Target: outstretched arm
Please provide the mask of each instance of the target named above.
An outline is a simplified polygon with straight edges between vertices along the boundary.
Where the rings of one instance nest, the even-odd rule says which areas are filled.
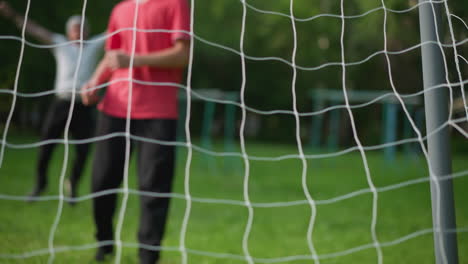
[[[95,42],[99,42],[104,44],[107,38],[106,39],[107,32],[102,32],[102,33],[95,35],[88,40],[88,41]]]
[[[38,24],[32,20],[28,18],[26,26],[26,33],[36,38],[40,41],[45,44],[52,44],[52,32],[51,32]],[[0,1],[0,15],[12,21],[18,28],[22,28],[25,20],[24,16],[23,16],[18,13],[10,6],[8,2],[4,1]]]
[[[173,46],[169,48],[164,50],[142,55],[134,55],[134,62],[133,66],[138,67],[145,66],[163,68],[181,68],[185,67],[188,63],[190,54],[190,42],[187,40],[178,40]],[[109,67],[113,69],[122,68],[128,68],[130,64],[130,56],[126,54],[121,51],[110,51],[106,53],[106,58],[109,64]]]

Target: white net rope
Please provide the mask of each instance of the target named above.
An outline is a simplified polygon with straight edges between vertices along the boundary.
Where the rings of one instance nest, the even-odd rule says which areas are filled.
[[[25,46],[46,49],[77,42],[81,46],[77,64],[79,65],[85,40],[73,41],[58,45],[39,45],[26,41],[24,26],[21,37],[11,36],[0,36],[0,40],[15,40],[21,42],[21,48],[13,90],[0,89],[0,93],[12,95],[13,99],[4,130],[0,153],[0,168],[3,164],[5,151],[9,149],[22,149],[37,148],[46,144],[56,143],[64,145],[64,153],[60,176],[58,195],[37,197],[36,201],[59,201],[53,224],[50,229],[48,247],[20,254],[5,254],[0,252],[0,259],[22,259],[45,255],[49,256],[48,262],[53,264],[56,253],[92,249],[102,245],[115,244],[117,248],[115,263],[121,263],[122,247],[134,248],[141,247],[153,250],[181,252],[183,264],[189,263],[188,254],[218,258],[243,260],[250,264],[257,263],[276,263],[299,260],[312,260],[317,264],[323,259],[336,258],[369,249],[375,249],[378,264],[384,263],[383,248],[399,244],[411,239],[434,232],[434,229],[423,229],[390,241],[381,241],[376,231],[379,212],[378,203],[379,195],[385,192],[432,181],[437,184],[436,191],[440,192],[437,180],[433,178],[432,173],[425,177],[404,181],[383,187],[376,187],[368,163],[366,151],[377,150],[410,143],[418,143],[425,157],[430,172],[431,169],[426,146],[427,139],[446,127],[452,127],[467,139],[468,134],[460,125],[468,121],[468,110],[464,86],[468,81],[462,77],[461,63],[468,64],[468,60],[459,53],[458,49],[467,43],[468,39],[456,40],[453,25],[453,18],[468,30],[468,24],[460,17],[451,13],[447,1],[432,1],[416,4],[407,9],[397,10],[388,8],[383,0],[380,7],[375,8],[358,15],[345,15],[344,0],[340,0],[341,14],[322,14],[306,18],[296,18],[294,12],[294,0],[290,0],[290,14],[259,9],[246,1],[242,0],[242,23],[239,50],[216,43],[195,34],[195,11],[191,9],[191,32],[185,32],[193,37],[190,48],[190,59],[187,76],[187,84],[148,82],[134,79],[131,70],[127,79],[114,80],[113,82],[126,82],[130,84],[127,113],[126,132],[109,134],[81,140],[69,139],[69,130],[73,112],[74,102],[70,107],[63,138],[24,144],[8,143],[7,138],[17,98],[36,98],[54,94],[53,90],[34,93],[18,92],[18,83],[20,76]],[[445,44],[439,37],[436,43],[441,49],[444,61],[446,83],[410,94],[400,94],[395,85],[389,56],[408,53],[435,42],[425,42],[397,51],[388,50],[387,29],[387,14],[392,13],[407,13],[424,4],[430,5],[443,4],[451,39]],[[126,149],[123,187],[85,195],[72,199],[64,196],[64,185],[68,162],[70,145],[91,143],[115,137],[126,137]],[[132,87],[133,83],[151,86],[158,85],[172,86],[185,90],[187,98],[185,128],[186,141],[182,142],[168,142],[136,136],[130,133]],[[157,247],[122,241],[121,236],[130,195],[165,197],[186,201],[186,205],[180,233],[179,247]],[[249,240],[255,215],[255,209],[289,207],[307,204],[310,208],[307,232],[307,241],[309,254],[287,256],[275,258],[258,258],[252,255],[249,249]],[[313,237],[318,205],[332,204],[365,194],[372,194],[372,219],[369,227],[372,237],[372,242],[337,252],[322,254],[315,249]],[[165,145],[171,145],[188,149],[184,177],[184,193],[175,193],[165,194],[145,192],[130,188],[128,181],[130,161],[130,140]],[[115,234],[115,240],[77,246],[57,246],[54,241],[56,231],[60,222],[65,201],[81,202],[112,193],[123,195],[118,217]],[[242,241],[243,255],[204,251],[192,249],[186,246],[186,238],[193,203],[217,204],[243,207],[247,209],[248,215]],[[241,57],[242,83],[240,89],[240,102],[207,97],[191,89],[192,80],[195,40]],[[191,105],[192,97],[215,103],[235,106],[242,111],[240,127],[240,139],[241,152],[218,152],[193,144],[190,129],[192,109]],[[216,199],[192,196],[190,186],[192,158],[193,152],[216,157],[234,157],[241,158],[244,164],[243,181],[243,200]],[[247,105],[245,96],[247,80],[246,60],[259,61],[278,61],[291,67],[293,71],[291,90],[293,102],[293,109],[264,111]],[[360,152],[368,186],[369,187],[325,200],[314,199],[307,182],[314,174],[309,172],[308,161],[342,156],[352,152]],[[290,159],[300,159],[302,166],[302,188],[305,199],[282,202],[256,203],[250,199],[250,162],[255,161],[275,162]],[[402,108],[409,123],[416,137],[403,139],[372,146],[363,145],[357,130],[353,110],[368,106],[390,97],[395,97]],[[245,137],[246,117],[249,112],[261,115],[289,115],[295,118],[297,153],[273,157],[248,155]],[[290,19],[293,33],[293,49],[290,61],[279,57],[258,57],[244,53],[244,47],[247,15],[248,11],[271,15],[286,17]],[[296,23],[312,21],[322,17],[341,19],[341,61],[329,62],[315,66],[296,65],[298,38]],[[349,116],[356,146],[335,152],[320,154],[305,154],[301,134],[301,117],[309,117],[322,115],[337,109],[345,109]],[[296,89],[297,71],[315,71],[332,66],[340,66],[342,70],[342,87],[345,103],[341,105],[333,105],[316,111],[302,112],[298,110]],[[450,114],[449,120],[437,129],[426,135],[420,131],[404,102],[405,99],[420,96],[432,90],[449,88],[450,94],[450,105],[453,105],[453,91],[458,88],[462,93],[465,117],[455,118]],[[387,66],[387,72],[392,91],[364,103],[352,105],[348,98],[349,90],[346,85],[347,71],[348,67],[362,64],[379,55],[384,55]],[[346,61],[344,34],[346,30],[346,20],[361,18],[379,11],[383,11],[383,20],[384,48],[358,61]],[[132,59],[135,55],[136,32],[175,32],[170,30],[155,29],[145,30],[137,28],[138,8],[135,8],[134,27],[113,32],[102,38],[107,38],[122,31],[133,31]],[[457,81],[452,83],[449,78],[448,59],[445,54],[445,49],[453,49]],[[31,199],[25,196],[0,194],[1,200],[24,201]],[[467,176],[468,170],[464,170],[445,175],[441,179],[454,179]],[[27,1],[24,25],[27,23],[31,1]],[[468,227],[461,227],[449,232],[468,232]],[[87,0],[83,2],[82,14],[85,18],[87,4]],[[75,71],[74,85],[77,86],[78,66]],[[106,83],[90,89],[101,89],[111,83]],[[73,88],[73,99],[78,95]],[[192,8],[195,4],[195,0],[191,0]],[[448,259],[442,254],[446,264]]]

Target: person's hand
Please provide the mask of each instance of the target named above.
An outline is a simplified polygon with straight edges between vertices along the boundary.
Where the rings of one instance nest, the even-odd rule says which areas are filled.
[[[81,96],[83,104],[88,106],[96,104],[100,99],[100,98],[97,93],[98,90],[96,88],[94,82],[87,82],[86,84],[82,86],[81,91]]]
[[[113,70],[115,70],[121,68],[128,68],[130,64],[130,56],[129,56],[122,51],[118,50],[119,51],[108,51],[106,54],[106,59],[109,67]]]
[[[5,17],[8,18],[12,18],[17,15],[16,14],[15,10],[10,6],[8,2],[4,1],[0,1],[0,15]]]

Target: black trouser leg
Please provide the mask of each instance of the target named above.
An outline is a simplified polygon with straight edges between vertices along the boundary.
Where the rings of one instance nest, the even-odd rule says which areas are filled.
[[[45,141],[53,139],[59,139],[62,133],[66,123],[66,115],[64,115],[64,111],[69,106],[69,102],[60,100],[55,100],[50,107],[46,116],[44,124],[42,128],[41,135],[41,141]],[[52,143],[41,146],[39,149],[36,177],[36,181],[32,196],[39,195],[45,188],[47,184],[47,174],[50,161],[54,149],[56,144]]]
[[[83,173],[82,173],[85,166],[89,150],[89,144],[79,144],[75,146],[76,150],[76,155],[70,180],[71,186],[71,196],[76,198],[79,181]]]
[[[96,151],[94,157],[92,179],[92,192],[94,193],[116,188],[121,185],[123,178],[123,173],[125,158],[125,138],[120,136],[96,142]],[[97,197],[93,199],[93,213],[96,226],[96,237],[98,241],[113,240],[113,217],[115,212],[117,199],[117,194],[109,194]],[[125,131],[125,119],[114,118],[101,113],[98,120],[98,125],[97,132],[98,136],[105,135],[116,132],[121,132]]]
[[[94,121],[91,115],[91,110],[87,107],[77,103],[75,106],[75,108],[72,125],[71,127],[74,138],[79,139],[87,139],[91,137],[93,132],[93,125]],[[76,197],[76,192],[78,185],[79,179],[81,178],[84,167],[85,167],[87,158],[89,151],[90,144],[86,143],[87,144],[79,144],[75,145],[76,155],[70,179],[71,185],[71,192],[72,197]]]
[[[34,189],[40,192],[46,188],[48,180],[47,179],[47,175],[49,163],[52,155],[53,149],[55,148],[55,144],[48,144],[40,147],[39,152],[39,156],[38,160],[36,177],[36,181]],[[40,141],[44,140],[42,137]]]
[[[171,192],[172,182],[174,173],[175,151],[175,147],[166,145],[143,142],[139,142],[138,161],[138,171],[139,189],[145,192],[162,193],[167,194]],[[169,206],[169,198],[160,198],[142,195],[140,199],[141,212],[138,236],[139,242],[146,245],[157,246],[161,245],[166,223]],[[146,138],[168,141],[175,141],[176,129],[176,120],[140,120],[136,123],[137,134]],[[140,264],[154,264],[159,258],[159,251],[152,251],[141,248],[139,249]]]

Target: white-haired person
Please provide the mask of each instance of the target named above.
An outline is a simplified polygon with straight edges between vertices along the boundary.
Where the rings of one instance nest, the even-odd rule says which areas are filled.
[[[43,44],[53,45],[52,52],[56,61],[55,94],[53,102],[51,103],[44,121],[41,133],[41,141],[59,139],[64,131],[72,102],[73,88],[76,93],[70,128],[71,135],[76,139],[84,139],[89,138],[94,134],[93,125],[89,123],[92,119],[90,107],[84,105],[78,93],[81,88],[92,75],[94,71],[105,42],[103,35],[98,35],[83,44],[82,55],[76,82],[74,78],[80,52],[81,26],[83,26],[83,40],[87,39],[89,32],[89,26],[86,20],[80,16],[71,16],[66,24],[66,35],[51,32],[28,17],[26,27],[26,33],[34,37]],[[29,196],[31,200],[40,195],[46,190],[48,180],[47,173],[52,154],[55,144],[48,143],[41,146],[39,150],[35,185]],[[76,144],[76,154],[70,178],[70,197],[77,197],[77,185],[82,174],[89,150],[89,144]],[[10,20],[19,28],[23,27],[25,17],[16,12],[6,1],[0,1],[0,15]]]

